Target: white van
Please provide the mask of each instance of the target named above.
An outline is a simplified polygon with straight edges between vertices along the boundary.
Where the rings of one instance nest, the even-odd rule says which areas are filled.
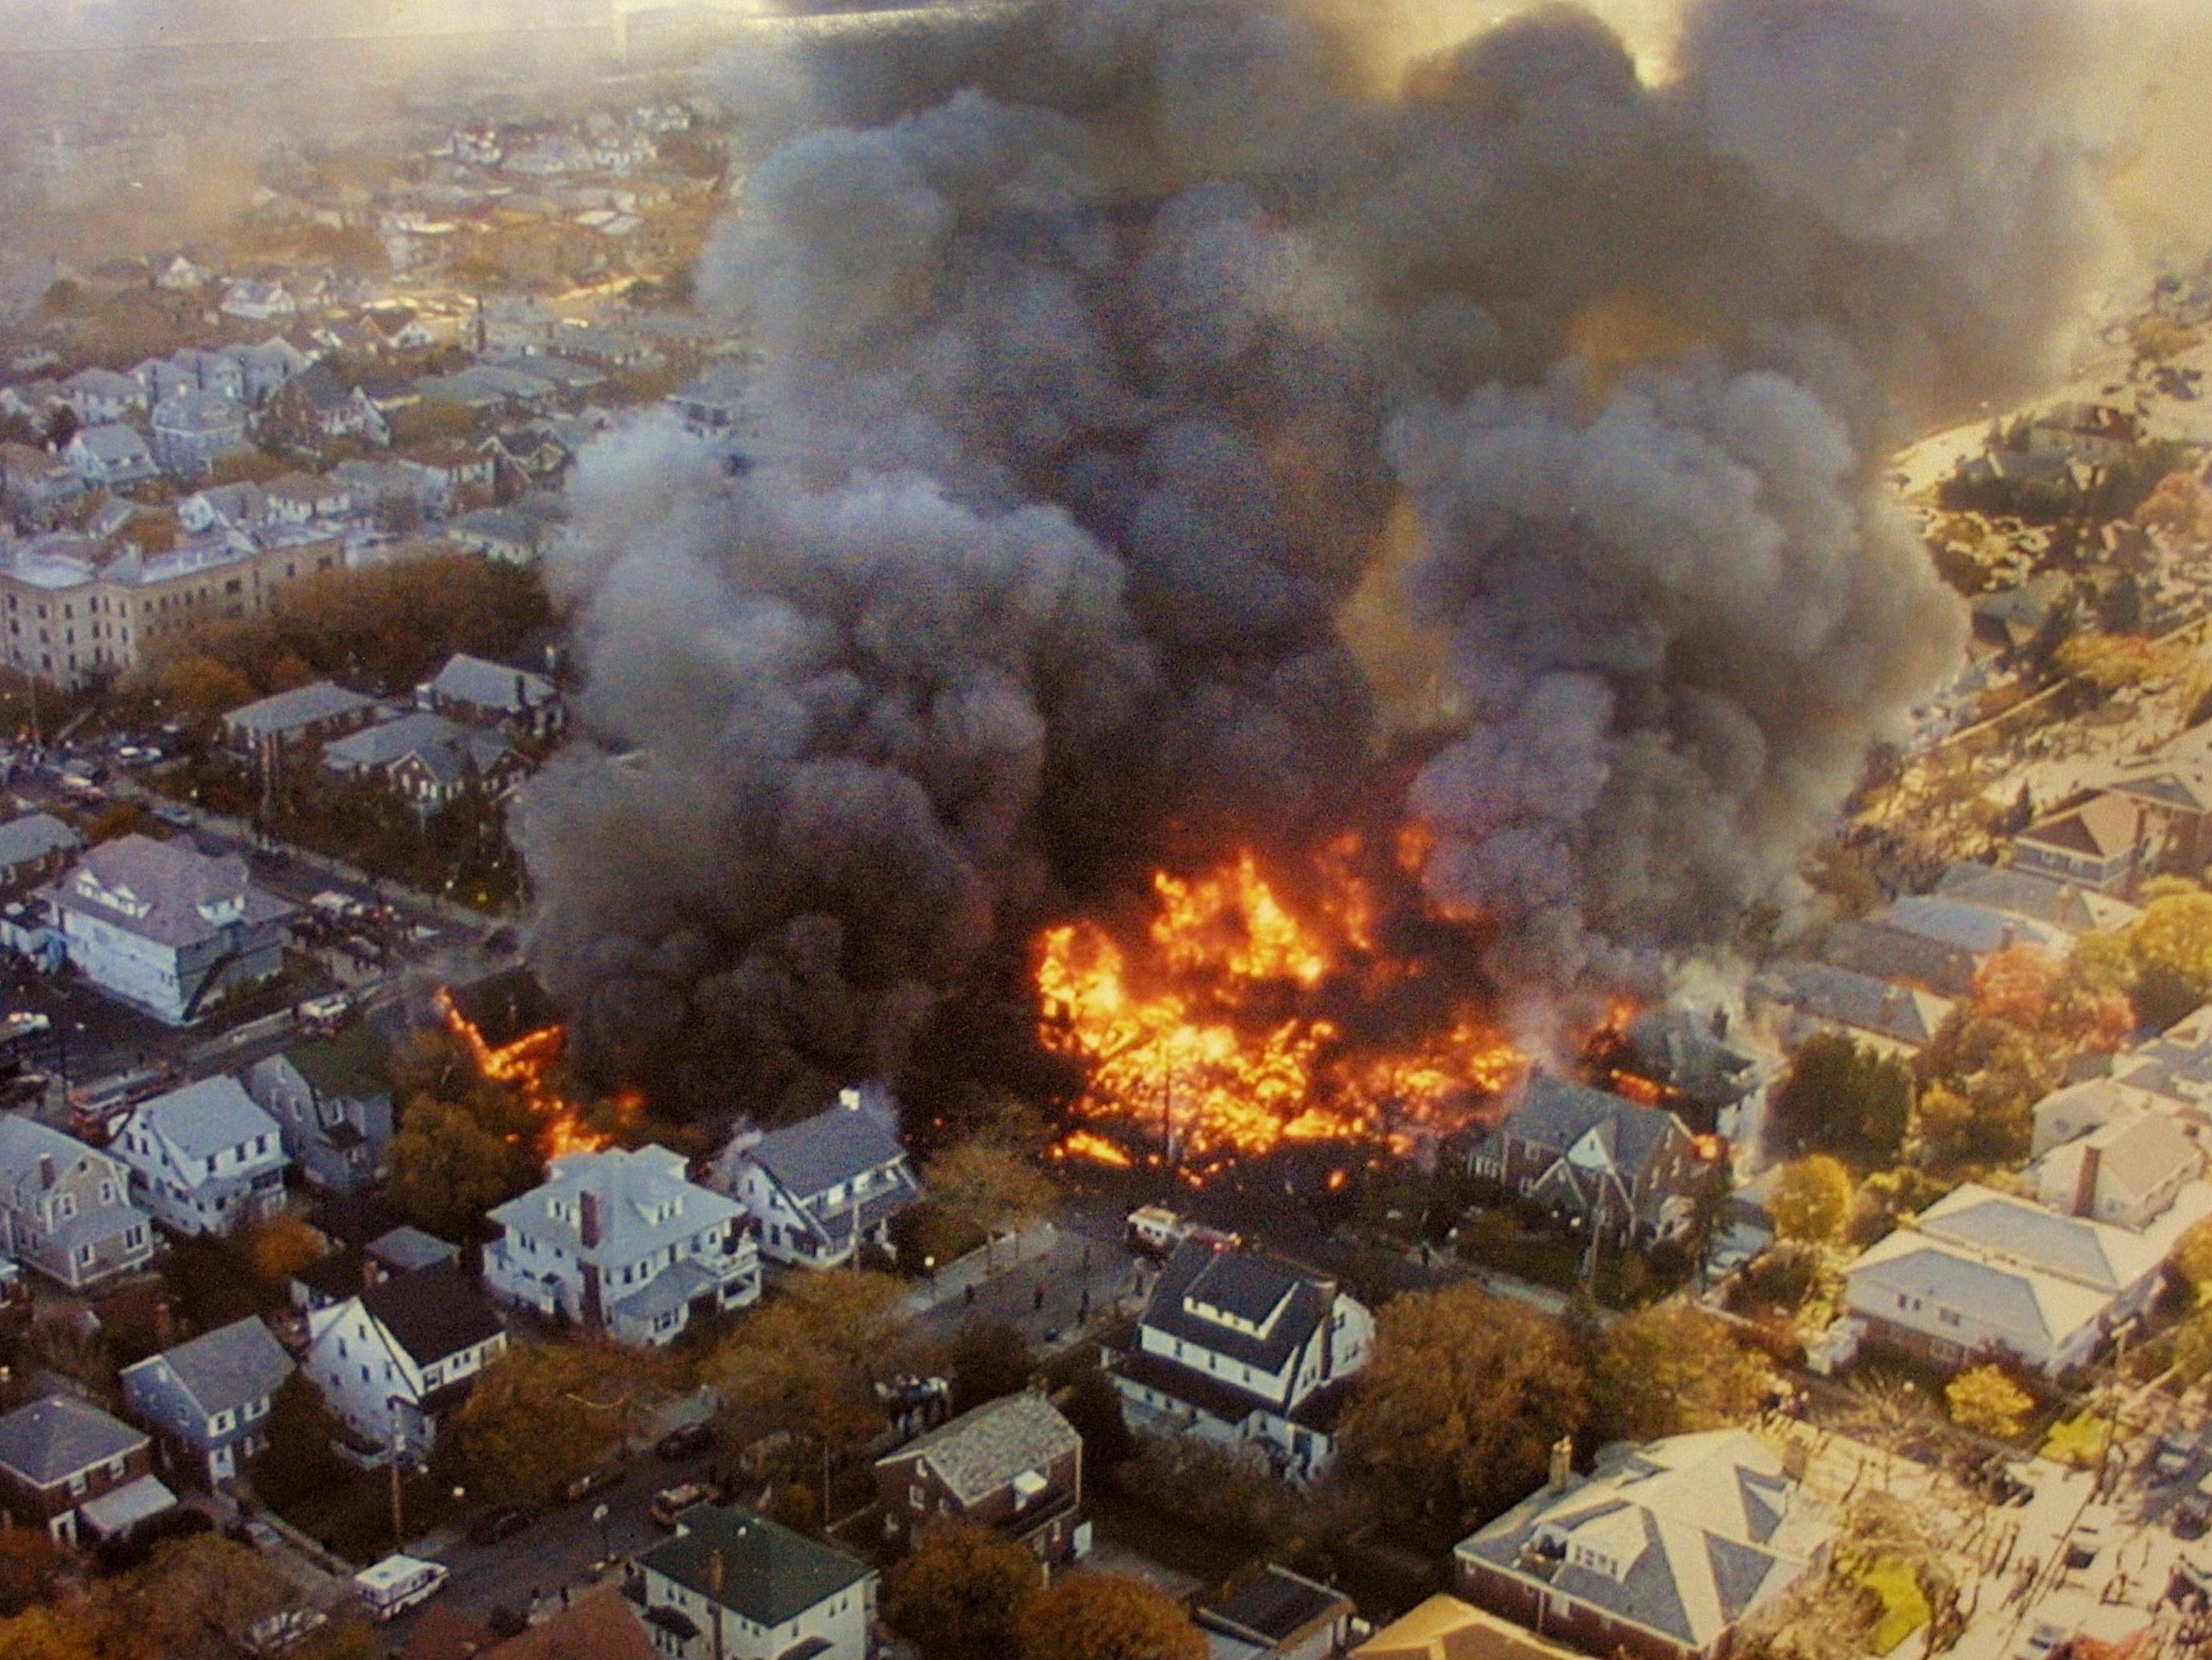
[[[395,1554],[355,1574],[353,1580],[356,1594],[374,1619],[385,1622],[428,1600],[444,1587],[451,1572],[445,1565]]]

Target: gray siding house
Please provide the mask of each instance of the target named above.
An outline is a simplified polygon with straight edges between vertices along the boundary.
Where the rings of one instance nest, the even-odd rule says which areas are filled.
[[[861,1242],[888,1243],[890,1220],[918,1200],[921,1193],[896,1130],[896,1105],[879,1085],[842,1091],[839,1105],[766,1134],[740,1134],[724,1149],[709,1179],[715,1187],[735,1196],[755,1219],[765,1256],[776,1262],[817,1268],[853,1262]]]
[[[280,1125],[284,1148],[310,1184],[328,1192],[350,1193],[380,1179],[394,1126],[392,1087],[385,1068],[389,1045],[374,1026],[364,1019],[331,1037],[310,1041],[258,1062],[248,1074],[246,1085],[253,1098]]]
[[[161,1435],[165,1454],[178,1462],[191,1462],[212,1487],[228,1485],[267,1444],[266,1428],[274,1395],[295,1369],[289,1357],[260,1319],[250,1316],[167,1349],[123,1370],[120,1377],[127,1410]]]
[[[0,1116],[0,1248],[8,1256],[74,1292],[145,1265],[157,1244],[150,1219],[128,1201],[128,1171],[119,1160],[27,1117]]]

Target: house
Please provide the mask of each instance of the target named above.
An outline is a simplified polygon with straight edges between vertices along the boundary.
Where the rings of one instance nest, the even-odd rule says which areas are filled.
[[[375,700],[328,681],[319,681],[272,695],[232,711],[222,718],[225,739],[234,750],[255,755],[271,746],[293,747],[321,744],[367,726],[382,712]]]
[[[390,1045],[373,1023],[362,1018],[330,1037],[309,1040],[256,1062],[247,1075],[246,1088],[258,1104],[279,1122],[284,1149],[310,1185],[328,1192],[352,1192],[382,1179],[394,1124],[392,1091],[386,1066]]]
[[[1997,952],[2021,945],[2036,946],[2060,957],[2071,952],[2072,937],[2053,926],[1967,903],[1951,895],[1930,894],[1903,897],[1861,920],[1846,921],[1832,930],[1820,954],[1828,964],[1893,982],[1913,985],[1936,994],[1954,999],[1966,995],[1981,965]]]
[[[1433,1595],[1352,1650],[1349,1660],[1567,1660],[1571,1653],[1516,1625],[1452,1596]]]
[[[526,568],[538,562],[550,528],[541,519],[507,508],[478,508],[453,520],[446,529],[447,538],[463,550],[498,563]]]
[[[92,848],[46,894],[58,918],[68,961],[96,986],[172,1025],[191,1025],[226,992],[281,973],[283,934],[293,907],[251,883],[240,856],[209,857],[185,844],[131,835]]]
[[[270,395],[266,405],[274,429],[304,441],[362,437],[380,445],[390,442],[390,430],[381,410],[356,387],[347,387],[326,365],[317,364],[295,375]]]
[[[343,482],[293,471],[272,481],[265,489],[269,515],[274,522],[304,525],[317,520],[343,519],[351,512],[353,499]]]
[[[447,500],[470,488],[490,490],[495,480],[496,467],[494,459],[471,445],[456,440],[418,445],[399,456],[398,465],[419,477],[425,490],[434,490]]]
[[[155,1097],[136,1106],[120,1125],[110,1146],[130,1168],[132,1198],[164,1225],[182,1235],[222,1234],[276,1214],[284,1208],[283,1172],[289,1164],[277,1122],[252,1100],[236,1078],[222,1074]]]
[[[85,427],[122,423],[135,414],[142,414],[147,410],[147,390],[135,377],[98,367],[79,372],[60,384],[59,395]]]
[[[2035,1203],[1972,1183],[1962,1186],[1863,1252],[1845,1271],[1847,1312],[1872,1341],[1948,1368],[2002,1354],[2056,1379],[2074,1372],[2094,1359],[2114,1326],[2146,1310],[2162,1285],[2164,1262],[2182,1231],[2212,1211],[2212,1187],[2189,1183],[2151,1227],[2139,1232],[2045,1209]]]
[[[418,1465],[434,1446],[439,1419],[465,1400],[477,1374],[506,1350],[507,1335],[476,1286],[454,1263],[383,1279],[340,1304],[309,1313],[309,1341],[301,1367],[345,1429],[341,1450],[368,1467],[381,1466],[393,1456]]]
[[[273,520],[267,491],[249,481],[202,489],[178,503],[176,510],[179,528],[197,536],[222,530],[252,532]]]
[[[1373,1316],[1332,1280],[1259,1251],[1225,1249],[1194,1237],[1182,1243],[1163,1266],[1139,1322],[1132,1350],[1111,1358],[1111,1378],[1136,1423],[1254,1453],[1281,1475],[1301,1481],[1320,1474],[1334,1456],[1334,1426],[1353,1377],[1368,1364],[1373,1340]]]
[[[72,437],[63,453],[87,489],[122,489],[159,476],[160,471],[141,435],[131,427],[112,424],[82,428]]]
[[[1194,1611],[1194,1622],[1207,1641],[1209,1660],[1328,1660],[1345,1652],[1357,1612],[1353,1601],[1340,1591],[1272,1563],[1257,1577],[1212,1600],[1200,1603]]]
[[[696,1316],[705,1317],[755,1302],[761,1290],[759,1251],[744,1227],[738,1203],[688,1181],[683,1157],[659,1146],[572,1153],[552,1161],[544,1183],[488,1213],[501,1234],[483,1252],[483,1284],[492,1296],[603,1331],[619,1342],[659,1346],[675,1340]]]
[[[324,768],[348,779],[380,778],[425,813],[476,790],[495,798],[505,794],[527,771],[524,763],[498,736],[457,726],[439,714],[419,711],[370,727],[326,745],[321,755]]]
[[[548,1619],[507,1639],[472,1651],[482,1660],[661,1660],[639,1610],[617,1584],[605,1584],[581,1593]]]
[[[161,400],[152,411],[153,456],[162,469],[175,474],[195,475],[208,471],[219,458],[246,447],[246,412],[242,405],[218,392],[180,391]]]
[[[1780,1456],[1745,1430],[1723,1429],[1604,1449],[1589,1476],[1574,1475],[1561,1450],[1547,1485],[1457,1545],[1454,1554],[1455,1590],[1462,1597],[1547,1638],[1595,1655],[1645,1660],[1719,1660],[1740,1623],[1826,1566],[1837,1533],[1834,1520]]]
[[[1704,1151],[1675,1114],[1538,1072],[1499,1126],[1475,1145],[1468,1158],[1469,1172],[1550,1210],[1555,1217],[1613,1243],[1645,1244],[1680,1237],[1692,1225],[1697,1199],[1710,1181],[1717,1155]]]
[[[2212,862],[2212,761],[2200,753],[2186,758],[2164,760],[2124,772],[2104,784],[2104,794],[2134,803],[2142,816],[2145,834],[2140,868],[2144,874],[2160,871],[2197,877]]]
[[[219,307],[221,313],[252,321],[266,322],[295,316],[299,308],[296,301],[280,281],[241,280],[229,285]]]
[[[1911,987],[1894,985],[1875,976],[1814,962],[1783,962],[1771,966],[1748,983],[1747,994],[1755,1006],[1780,1012],[1778,1036],[1784,1048],[1793,1049],[1814,1031],[1844,1031],[1885,1053],[1911,1055],[1930,1042],[1953,1009],[1953,1001]]]
[[[1706,1013],[1672,1004],[1646,1011],[1614,1036],[1596,1063],[1613,1091],[1673,1110],[1693,1131],[1735,1139],[1741,1122],[1763,1105],[1765,1081],[1757,1060],[1728,1043],[1729,1015],[1721,1007]]]
[[[2092,932],[2116,932],[2132,924],[2142,914],[2136,908],[2106,892],[2027,869],[1961,863],[1949,867],[1940,880],[1936,892],[1987,909],[2042,923],[2075,937]]]
[[[2121,458],[2138,441],[2142,428],[2136,417],[2114,406],[2069,400],[2055,405],[2039,415],[2028,427],[2027,453],[2035,459],[2081,460],[2102,467]]]
[[[382,1230],[364,1242],[342,1243],[325,1256],[292,1275],[289,1297],[294,1307],[303,1314],[341,1304],[366,1288],[398,1277],[459,1262],[459,1248],[409,1225],[401,1224]]]
[[[842,1091],[837,1106],[764,1135],[749,1133],[734,1138],[719,1158],[710,1183],[737,1199],[755,1220],[764,1256],[775,1262],[816,1268],[851,1262],[863,1242],[888,1246],[890,1221],[920,1198],[921,1190],[896,1129],[896,1105],[880,1085]]]
[[[886,1537],[912,1539],[934,1521],[958,1521],[990,1528],[1030,1548],[1048,1572],[1088,1553],[1090,1528],[1082,1518],[1082,1444],[1080,1436],[1043,1395],[1031,1389],[1002,1397],[967,1412],[876,1460],[875,1471]]]
[[[2142,1231],[2173,1204],[2184,1188],[2203,1174],[2206,1156],[2177,1117],[2138,1107],[2045,1152],[2027,1172],[2033,1198],[2046,1208],[2134,1231]]]
[[[279,335],[257,345],[236,345],[226,348],[221,355],[235,365],[241,382],[239,396],[252,407],[261,407],[270,396],[313,366],[318,357]]]
[[[260,1318],[248,1316],[125,1367],[119,1375],[126,1409],[161,1436],[165,1451],[173,1461],[195,1465],[195,1475],[216,1488],[230,1485],[268,1444],[265,1431],[275,1394],[295,1370],[292,1359]]]
[[[2136,802],[2121,795],[2099,794],[2085,803],[2039,819],[2013,838],[2012,866],[2077,883],[2104,893],[2124,894],[2137,875],[2147,833],[2143,811]]]
[[[83,840],[76,830],[48,813],[33,812],[0,824],[0,891],[15,891],[27,883],[49,878],[83,848]]]
[[[52,514],[79,498],[85,490],[85,481],[68,461],[46,451],[20,443],[0,444],[0,491],[3,491],[9,502],[38,522],[49,522]]]
[[[56,1542],[69,1545],[123,1535],[139,1523],[174,1507],[175,1497],[153,1474],[149,1437],[83,1400],[70,1395],[52,1395],[0,1416],[0,1510],[13,1524],[41,1529]]]
[[[463,653],[455,653],[433,679],[416,687],[417,706],[461,721],[489,726],[502,726],[538,737],[557,735],[565,721],[558,689],[545,677]]]
[[[752,386],[752,374],[740,365],[726,362],[714,364],[694,380],[668,395],[665,400],[689,428],[706,433],[721,433],[738,428],[743,421]]]
[[[0,1253],[74,1292],[143,1267],[152,1258],[157,1243],[150,1219],[128,1201],[129,1171],[120,1160],[26,1116],[0,1116]]]
[[[627,1590],[654,1634],[655,1652],[674,1660],[865,1660],[871,1654],[878,1578],[872,1567],[741,1506],[701,1506],[683,1513],[672,1537],[635,1558]]]

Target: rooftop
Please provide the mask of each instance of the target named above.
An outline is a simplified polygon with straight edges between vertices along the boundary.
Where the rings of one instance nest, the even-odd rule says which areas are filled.
[[[289,914],[292,907],[250,883],[243,859],[235,854],[210,858],[183,842],[164,842],[136,833],[90,848],[51,891],[58,907],[82,911],[159,944],[180,947],[205,939],[235,922],[248,925],[273,921]]]
[[[258,738],[286,735],[310,726],[352,716],[376,706],[374,699],[328,681],[319,681],[268,696],[230,712],[224,718],[226,727],[239,734]]]
[[[872,1577],[872,1568],[738,1505],[692,1509],[679,1522],[677,1535],[637,1558],[641,1568],[665,1577],[759,1625],[772,1628],[782,1626],[824,1601]],[[720,1558],[720,1590],[716,1594],[709,1581],[714,1558]]]
[[[583,1258],[626,1263],[739,1216],[742,1208],[732,1200],[688,1181],[684,1157],[659,1146],[571,1153],[551,1163],[544,1183],[489,1211],[489,1220],[557,1245]],[[598,1242],[587,1246],[581,1239],[580,1219],[586,1195],[597,1213]]]
[[[359,1293],[363,1306],[419,1365],[428,1365],[497,1336],[503,1329],[472,1280],[464,1275],[454,1263],[448,1262],[381,1281]]]
[[[240,1409],[273,1394],[294,1370],[291,1359],[259,1318],[249,1316],[172,1347],[124,1370],[124,1380],[150,1368],[166,1368],[205,1416]]]
[[[0,1462],[35,1487],[50,1487],[81,1472],[147,1445],[149,1437],[96,1407],[71,1395],[56,1395],[36,1401],[0,1417]]]
[[[172,1145],[186,1158],[202,1159],[266,1134],[274,1146],[280,1133],[276,1121],[252,1100],[236,1078],[223,1073],[147,1099],[132,1111],[131,1119]]]
[[[962,1504],[971,1505],[1004,1487],[1025,1473],[1043,1468],[1080,1448],[1080,1436],[1043,1395],[1026,1389],[978,1407],[908,1443],[877,1461],[878,1466],[923,1459]]]
[[[765,1135],[744,1152],[801,1201],[810,1201],[859,1175],[903,1159],[904,1148],[895,1129],[864,1104],[855,1091],[853,1104],[841,1104]]]

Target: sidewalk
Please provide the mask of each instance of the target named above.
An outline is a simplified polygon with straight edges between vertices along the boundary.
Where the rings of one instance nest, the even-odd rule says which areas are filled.
[[[964,1298],[969,1286],[980,1286],[996,1277],[1048,1256],[1057,1242],[1059,1231],[1049,1219],[1027,1231],[975,1250],[951,1264],[939,1267],[930,1277],[921,1281],[901,1300],[899,1307],[908,1318],[918,1317],[947,1304]]]

